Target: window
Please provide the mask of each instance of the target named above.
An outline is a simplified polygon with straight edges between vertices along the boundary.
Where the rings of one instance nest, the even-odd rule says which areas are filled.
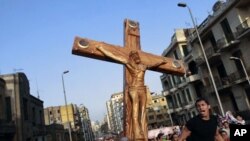
[[[208,36],[209,39],[215,51],[217,50],[216,46],[217,47],[216,41],[212,32],[213,31],[209,31]]]
[[[189,52],[187,46],[188,45],[182,45],[183,55],[186,56],[190,53]]]
[[[177,95],[178,100],[181,105],[183,104],[182,100],[179,93],[175,94]]]
[[[171,76],[168,76],[167,80],[169,83],[169,89],[173,88],[173,85],[171,81]]]
[[[188,103],[186,95],[184,90],[182,90],[182,95],[184,103],[185,104],[187,104]]]
[[[227,19],[225,19],[220,23],[223,30],[225,36],[228,42],[232,41],[234,37],[233,36],[229,23]]]
[[[175,81],[177,85],[181,83],[181,80],[179,76],[174,76]]]
[[[12,120],[12,114],[11,105],[11,101],[10,97],[6,97],[5,99],[6,105],[5,109],[6,109],[7,122],[13,121]]]
[[[35,109],[36,108],[32,107],[32,123],[34,127],[36,124],[36,116]]]
[[[174,75],[170,76],[172,77],[174,87],[176,84],[177,84],[175,79]]]
[[[189,71],[190,71],[192,75],[197,74],[198,74],[198,68],[195,62],[193,61],[191,61],[188,65]]]
[[[179,58],[176,50],[172,53],[174,53],[174,58],[178,60]]]
[[[178,106],[177,100],[175,95],[173,95],[174,107],[177,108]]]
[[[149,115],[149,120],[153,120],[154,118],[154,116],[152,114],[150,117]]]
[[[167,103],[169,107],[169,108],[173,108],[174,102],[172,96],[168,95],[170,96],[167,96]]]
[[[186,94],[188,98],[188,101],[192,101],[192,99],[189,89],[187,87],[186,92]]]
[[[159,115],[157,115],[157,120],[159,120],[163,119],[163,115],[161,114]]]
[[[238,60],[233,60],[235,61],[235,65],[236,65],[238,71],[240,71],[240,74],[244,74],[244,70],[242,66],[240,61]],[[242,59],[242,60],[244,64],[244,60],[242,58],[242,54],[240,50],[236,51],[232,54],[232,56]]]
[[[39,117],[40,119],[39,120],[41,125],[43,122],[43,117],[41,109],[39,112]]]
[[[23,98],[24,114],[24,120],[28,120],[28,100],[25,98]]]

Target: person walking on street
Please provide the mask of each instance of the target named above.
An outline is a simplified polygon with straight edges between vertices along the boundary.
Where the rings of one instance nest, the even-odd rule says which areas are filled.
[[[205,99],[203,98],[199,98],[195,103],[196,108],[199,114],[188,121],[185,126],[181,134],[178,139],[178,141],[219,141],[223,141],[223,139],[219,133],[218,123],[217,118],[216,116],[210,114],[210,106],[209,102]]]

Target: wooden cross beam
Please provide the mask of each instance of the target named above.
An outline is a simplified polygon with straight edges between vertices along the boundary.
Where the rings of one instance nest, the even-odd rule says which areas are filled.
[[[127,46],[123,47],[116,45],[112,45],[104,42],[100,42],[85,38],[75,37],[72,53],[73,54],[77,55],[91,58],[115,63],[124,64],[122,63],[114,60],[106,57],[106,56],[96,49],[96,47],[102,46],[104,48],[115,54],[123,56],[127,58],[128,58],[130,50],[138,50],[138,52],[140,56],[143,63],[146,64],[151,65],[155,63],[153,62],[158,62],[164,59],[168,62],[165,64],[155,68],[151,68],[150,70],[158,72],[167,73],[169,74],[182,75],[185,73],[184,65],[183,65],[182,61],[169,58],[148,53],[141,51],[140,49],[132,48],[134,46]]]
[[[73,54],[101,60],[106,61],[122,64],[124,64],[124,118],[123,116],[124,124],[124,135],[129,138],[129,140],[140,140],[147,141],[147,125],[145,103],[147,100],[146,92],[143,84],[144,82],[144,74],[147,69],[154,71],[165,73],[180,75],[185,74],[185,69],[182,61],[160,56],[155,55],[141,51],[140,40],[139,24],[138,22],[126,19],[124,22],[124,47],[119,46],[97,41],[92,40],[85,38],[76,37],[74,43],[72,52]],[[132,56],[130,52],[134,52],[135,50],[138,54],[137,59],[139,56],[140,60],[137,64],[135,60],[131,61]],[[135,106],[141,104],[138,108]],[[149,66],[156,66],[154,67],[147,67]]]

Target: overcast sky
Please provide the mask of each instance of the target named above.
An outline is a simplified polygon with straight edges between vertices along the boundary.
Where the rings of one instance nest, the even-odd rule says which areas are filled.
[[[78,105],[83,104],[89,109],[91,120],[102,120],[106,110],[106,101],[110,99],[111,94],[121,92],[123,88],[123,69],[122,65],[115,64],[73,55],[71,53],[74,37],[78,36],[104,42],[115,45],[123,46],[123,23],[126,18],[140,22],[141,46],[143,51],[158,55],[161,55],[163,51],[169,44],[175,29],[192,27],[190,16],[187,9],[183,8],[177,7],[178,0],[0,0],[0,74],[8,74],[17,71],[24,72],[28,77],[30,84],[30,91],[32,95],[37,96],[38,91],[40,95],[40,99],[44,101],[44,107],[53,106],[64,105],[63,89],[62,84],[62,72],[69,69],[70,73],[64,75],[65,85],[68,103],[73,103]],[[192,10],[195,18],[198,24],[202,22],[212,11],[212,7],[216,0],[184,0],[181,2],[186,2]],[[147,71],[145,79],[145,83],[149,86],[151,91],[160,93],[162,89],[160,78],[161,73]]]

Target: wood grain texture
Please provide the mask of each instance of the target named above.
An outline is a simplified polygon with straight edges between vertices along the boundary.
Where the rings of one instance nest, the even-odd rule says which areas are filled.
[[[167,63],[158,67],[150,69],[150,70],[158,72],[166,73],[170,74],[183,75],[185,72],[184,66],[182,61],[180,60],[176,60],[174,61],[178,61],[181,66],[180,68],[175,68],[172,64],[174,60],[174,59],[156,55],[149,53],[144,52],[140,50],[131,48],[131,46],[137,46],[134,44],[128,43],[126,43],[130,45],[123,47],[117,45],[113,45],[103,42],[96,41],[85,38],[75,37],[74,43],[73,45],[72,54],[73,54],[90,58],[117,63],[121,64],[121,63],[106,57],[100,52],[96,49],[96,47],[101,46],[107,50],[108,50],[114,54],[124,56],[122,57],[128,58],[130,50],[137,50],[140,56],[143,63],[149,65],[151,65],[157,62],[160,62],[165,59]],[[84,48],[79,45],[80,40],[84,40],[88,42],[89,44],[87,48]]]
[[[185,75],[185,69],[182,61],[156,55],[149,53],[144,52],[141,50],[140,39],[140,30],[138,22],[125,19],[124,24],[124,47],[119,46],[106,43],[85,38],[75,37],[74,43],[73,45],[72,54],[105,61],[121,64],[123,63],[114,60],[109,57],[105,56],[100,50],[97,50],[97,47],[102,47],[105,51],[110,52],[115,56],[123,57],[125,60],[129,60],[129,55],[131,51],[137,51],[141,60],[141,64],[148,66],[151,66],[158,63],[165,61],[166,63],[162,65],[158,66],[154,68],[149,69],[153,71],[171,74],[180,75]],[[131,98],[131,94],[129,90],[132,83],[133,78],[127,67],[124,67],[124,100],[123,98],[124,108],[123,118],[124,124],[123,128],[124,130],[124,136],[128,137],[129,141],[137,141],[135,140],[147,141],[148,130],[147,129],[147,119],[140,119],[140,126],[133,124],[134,122],[132,118],[134,114],[142,115],[146,114],[145,106],[139,109],[145,109],[135,113],[133,106],[134,102],[132,101],[136,99]],[[145,97],[143,92],[138,90],[138,95],[140,91],[140,93],[144,95],[138,100],[142,102],[147,102],[147,96],[145,91]],[[177,64],[175,63],[179,64],[179,67],[176,67],[172,64]],[[139,133],[138,130],[143,131],[143,133]],[[136,75],[137,77],[140,75]],[[143,82],[144,84],[144,77]]]

